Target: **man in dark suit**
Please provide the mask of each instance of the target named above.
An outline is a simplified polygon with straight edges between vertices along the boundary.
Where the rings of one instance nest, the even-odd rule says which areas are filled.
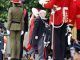
[[[31,43],[33,50],[34,48],[34,53],[36,49],[35,50],[36,45],[38,47],[39,59],[39,60],[43,59],[41,60],[44,60],[44,37],[45,27],[45,23],[42,21],[47,19],[45,18],[46,14],[46,11],[44,10],[40,10],[39,12],[39,16],[36,17],[34,24],[34,28],[32,34],[32,36],[30,40],[30,45]]]

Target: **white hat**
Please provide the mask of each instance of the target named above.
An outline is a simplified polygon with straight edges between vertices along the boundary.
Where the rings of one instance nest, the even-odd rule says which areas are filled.
[[[33,8],[32,7],[32,12],[35,17],[37,17],[39,13],[38,10],[39,9]]]
[[[40,5],[45,4],[46,4],[51,0],[39,0],[39,4],[42,4]]]

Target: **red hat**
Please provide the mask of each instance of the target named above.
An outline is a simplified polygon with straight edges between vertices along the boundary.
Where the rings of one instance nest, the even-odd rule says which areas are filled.
[[[21,1],[19,0],[11,0],[11,2],[16,3],[21,3]]]

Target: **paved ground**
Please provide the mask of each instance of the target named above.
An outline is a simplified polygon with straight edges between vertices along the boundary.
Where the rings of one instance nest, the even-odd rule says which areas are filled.
[[[73,60],[80,60],[80,54],[76,53],[75,54]],[[37,53],[35,56],[35,60],[37,60],[39,60],[38,55]],[[25,57],[23,58],[21,59],[23,60],[29,60]],[[34,60],[34,59],[31,58],[30,60]],[[64,59],[67,60],[72,60],[70,59]],[[50,60],[54,60],[52,59],[47,59]],[[6,60],[8,59],[3,59]]]
[[[75,52],[74,59],[75,60],[80,60],[80,54],[76,53]]]
[[[10,41],[8,36],[7,46],[6,53],[9,54],[10,54]],[[75,52],[74,59],[75,60],[80,60],[80,54],[76,53]],[[38,60],[38,55],[34,55],[36,56],[35,60]],[[24,60],[28,60],[25,58],[21,59]],[[26,41],[24,45],[28,43]],[[65,59],[68,60],[72,60],[70,59]],[[51,60],[50,58],[49,60]],[[26,32],[26,34],[27,34],[27,33]],[[26,38],[25,37],[25,39],[26,39]]]

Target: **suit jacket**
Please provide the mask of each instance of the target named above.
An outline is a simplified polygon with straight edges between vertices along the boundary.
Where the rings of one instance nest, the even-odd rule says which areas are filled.
[[[23,8],[19,7],[10,7],[8,13],[8,29],[11,30],[21,30],[25,28],[23,27],[24,25],[24,21]]]

